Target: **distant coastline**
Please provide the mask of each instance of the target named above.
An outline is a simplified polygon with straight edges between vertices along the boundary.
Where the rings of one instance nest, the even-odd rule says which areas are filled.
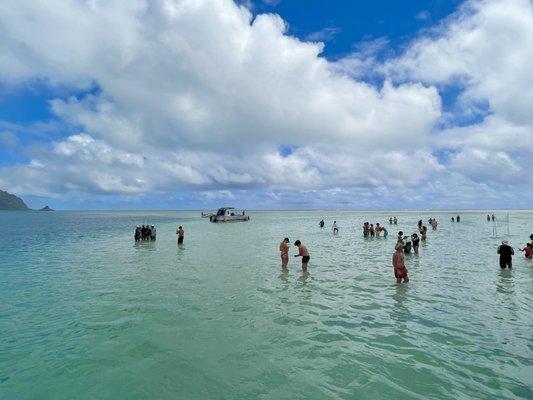
[[[5,191],[0,190],[0,210],[17,211],[25,211],[30,210],[24,201],[19,197],[15,195],[9,193]]]
[[[29,208],[22,198],[19,197],[6,191],[0,190],[0,211],[36,211]],[[47,205],[37,211],[55,211]]]

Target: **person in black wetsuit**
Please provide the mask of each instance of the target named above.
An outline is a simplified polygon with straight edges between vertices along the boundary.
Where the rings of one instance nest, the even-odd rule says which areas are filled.
[[[507,243],[509,242],[504,240],[500,246],[498,247],[497,252],[500,256],[499,262],[502,269],[508,268],[512,268],[512,257],[514,254],[514,249]]]
[[[320,228],[323,228],[325,224],[324,220],[322,219],[319,223]]]
[[[135,230],[134,237],[135,242],[139,242],[141,238],[141,227],[139,226],[137,226]]]
[[[405,254],[409,254],[411,251],[412,246],[411,241],[407,240],[404,246],[403,245],[404,252]]]

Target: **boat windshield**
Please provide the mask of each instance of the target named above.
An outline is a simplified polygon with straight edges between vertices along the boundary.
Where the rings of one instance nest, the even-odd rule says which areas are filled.
[[[219,209],[217,213],[217,216],[223,216],[225,213],[225,209]]]

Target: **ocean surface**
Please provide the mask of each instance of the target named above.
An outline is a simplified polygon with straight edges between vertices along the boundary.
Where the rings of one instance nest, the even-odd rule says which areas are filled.
[[[397,212],[398,226],[388,226],[389,213],[295,211],[289,212],[250,212],[250,223],[212,224],[195,212],[0,212],[3,235],[0,241],[0,399],[465,399],[533,399],[533,263],[517,251],[513,270],[500,271],[496,249],[502,239],[509,239],[515,249],[524,245],[533,231],[533,212],[510,212],[508,235],[504,212],[498,213],[497,233],[481,212],[461,212],[462,223],[451,223],[452,212]],[[437,231],[428,231],[428,241],[421,245],[419,256],[405,255],[411,283],[396,285],[390,261],[397,231],[415,232],[418,219],[433,216],[441,222]],[[281,272],[278,245],[284,236],[304,242],[311,254],[308,275],[301,272],[299,260],[291,257],[288,272]],[[133,229],[137,224],[156,224],[157,242],[133,244]],[[389,238],[363,239],[361,227],[364,221],[383,224],[389,231]],[[186,232],[184,247],[177,247],[175,230],[181,224]],[[334,237],[330,228],[335,219],[340,227],[340,234]],[[321,217],[327,222],[325,230],[317,227]]]

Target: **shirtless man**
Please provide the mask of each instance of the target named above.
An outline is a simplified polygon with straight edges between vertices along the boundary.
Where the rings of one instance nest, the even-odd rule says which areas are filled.
[[[395,247],[395,251],[392,258],[392,264],[394,268],[394,272],[397,282],[397,283],[401,283],[403,278],[403,282],[405,283],[409,282],[408,271],[405,265],[404,261],[403,248],[402,244],[398,242]]]
[[[178,231],[177,229],[176,233],[178,236],[178,245],[183,244],[184,236],[184,231],[182,227],[183,226],[179,226]]]
[[[436,219],[432,219],[431,224],[433,230],[437,230],[438,223]]]
[[[310,256],[306,246],[303,245],[300,240],[298,240],[293,244],[298,247],[299,253],[293,257],[302,257],[302,269],[303,271],[307,271],[308,263],[310,259]]]
[[[288,264],[289,258],[289,248],[288,243],[290,242],[288,238],[284,238],[284,239],[280,244],[279,248],[281,256],[281,265],[282,269],[286,269]]]

